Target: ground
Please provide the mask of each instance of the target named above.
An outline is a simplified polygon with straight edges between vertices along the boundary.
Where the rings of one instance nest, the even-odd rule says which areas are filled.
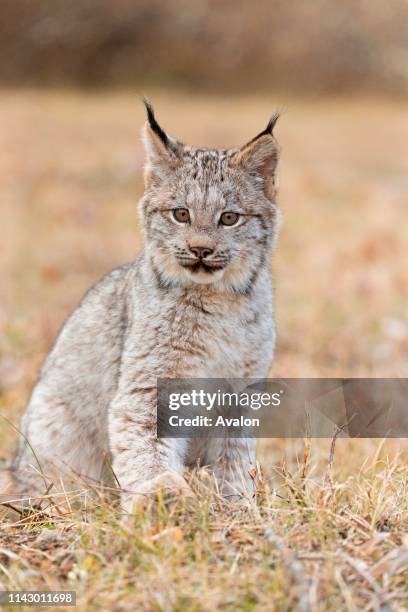
[[[216,494],[205,470],[189,476],[197,501],[186,509],[181,499],[123,523],[114,495],[90,490],[83,483],[67,494],[69,508],[18,518],[0,517],[0,589],[76,589],[80,609],[145,610],[269,610],[408,609],[408,480],[406,441],[334,440],[263,440],[260,445],[257,499],[230,507]],[[285,220],[273,263],[278,341],[271,376],[341,376],[396,377],[407,376],[408,328],[406,317],[407,271],[408,111],[404,102],[369,99],[277,100],[271,97],[204,98],[184,94],[149,92],[164,128],[191,145],[238,146],[260,131],[277,106],[284,110],[275,132],[282,146],[280,202]],[[62,323],[88,286],[117,264],[132,259],[141,246],[136,203],[141,194],[143,154],[139,131],[144,119],[142,106],[135,92],[78,94],[73,92],[2,91],[0,99],[1,129],[0,361],[0,463],[9,460],[16,442],[18,421],[42,361]],[[50,496],[50,508],[59,501]]]

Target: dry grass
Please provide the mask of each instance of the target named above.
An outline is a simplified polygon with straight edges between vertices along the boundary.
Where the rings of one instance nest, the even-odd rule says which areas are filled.
[[[81,609],[143,610],[408,609],[408,544],[408,472],[405,442],[338,440],[334,450],[326,440],[309,442],[268,440],[262,442],[259,456],[264,475],[258,478],[258,498],[230,508],[214,493],[204,471],[191,480],[197,492],[197,503],[185,510],[182,501],[122,524],[115,498],[80,484],[79,493],[70,493],[71,508],[58,513],[50,499],[50,513],[22,517],[13,524],[5,517],[0,524],[0,588],[75,589]],[[290,102],[277,132],[283,146],[281,201],[285,222],[274,264],[279,344],[272,372],[273,376],[404,376],[407,372],[408,328],[406,318],[407,271],[406,235],[408,112],[403,104],[368,100]],[[142,190],[141,173],[143,154],[139,140],[142,111],[135,95],[99,95],[16,93],[1,92],[0,111],[2,117],[0,284],[0,412],[17,424],[39,366],[61,324],[84,290],[114,265],[132,258],[140,247],[135,204]],[[225,99],[157,94],[152,96],[164,125],[179,137],[195,144],[236,145],[253,136],[275,106],[268,99]],[[14,430],[3,422],[0,426],[0,461],[9,457],[17,439]],[[86,502],[85,508],[75,506],[79,496]]]

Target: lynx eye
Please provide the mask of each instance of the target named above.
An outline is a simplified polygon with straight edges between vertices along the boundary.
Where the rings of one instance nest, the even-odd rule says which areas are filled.
[[[184,208],[177,208],[172,211],[174,219],[180,223],[187,223],[190,221],[190,217],[188,209]]]
[[[220,223],[223,225],[227,226],[231,226],[236,224],[239,218],[239,214],[234,212],[225,212],[221,215],[220,219]]]

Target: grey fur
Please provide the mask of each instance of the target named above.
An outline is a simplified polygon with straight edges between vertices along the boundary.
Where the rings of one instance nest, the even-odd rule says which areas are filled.
[[[179,440],[157,440],[155,435],[156,377],[264,377],[268,374],[275,343],[272,290],[269,269],[270,256],[279,223],[275,183],[278,146],[271,132],[266,131],[240,149],[220,150],[198,149],[186,146],[146,124],[143,131],[147,158],[145,173],[146,190],[139,204],[145,238],[145,250],[134,263],[114,270],[89,291],[65,324],[45,363],[21,422],[22,438],[11,469],[0,476],[5,494],[40,495],[49,482],[73,473],[98,480],[105,479],[105,460],[108,452],[122,490],[122,505],[125,510],[132,510],[135,495],[152,492],[154,482],[164,474],[177,479],[185,466],[199,462],[213,466],[225,492],[240,492],[252,486],[247,470],[255,460],[254,444],[244,440],[214,441],[199,449]],[[237,224],[232,227],[219,225],[220,214],[226,211],[239,212],[241,216]],[[206,269],[189,249],[193,244],[212,249],[212,254],[205,259]],[[180,223],[174,219],[172,210],[176,207],[189,209],[190,223]]]

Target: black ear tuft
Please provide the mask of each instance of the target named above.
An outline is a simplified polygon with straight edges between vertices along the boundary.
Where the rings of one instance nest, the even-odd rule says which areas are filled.
[[[265,133],[269,133],[269,134],[273,135],[273,130],[277,122],[280,117],[280,113],[279,112],[275,112],[270,119],[267,126],[265,130]]]
[[[280,113],[279,112],[275,112],[270,119],[265,129],[257,135],[251,140],[249,144],[255,141],[259,138],[265,135],[269,135],[273,136],[273,130],[277,122],[280,117]]]
[[[169,139],[164,131],[157,122],[154,114],[154,110],[152,105],[150,101],[144,96],[143,101],[147,112],[147,116],[149,124],[154,133],[158,136],[166,148],[172,148],[170,145]]]

